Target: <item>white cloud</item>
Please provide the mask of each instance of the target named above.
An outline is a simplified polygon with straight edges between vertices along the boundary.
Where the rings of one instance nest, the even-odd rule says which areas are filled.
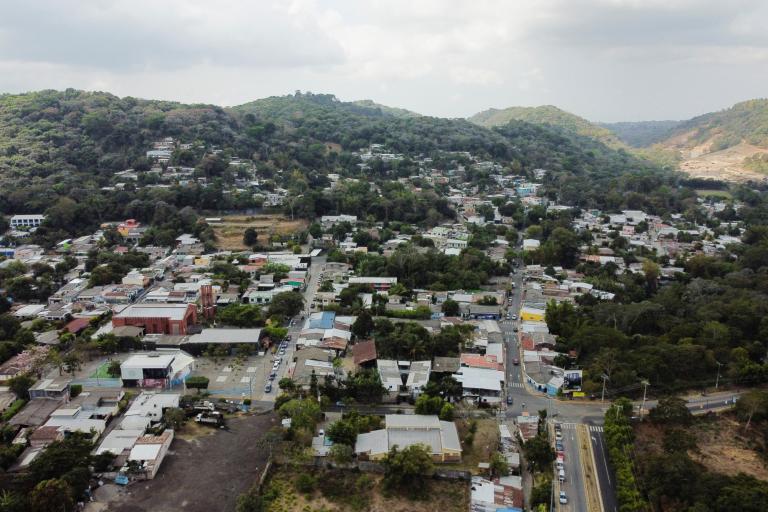
[[[555,104],[593,119],[608,120],[657,117],[681,118],[722,106],[723,99],[741,99],[760,93],[758,85],[768,80],[768,34],[764,29],[768,6],[759,0],[528,0],[460,0],[290,1],[117,0],[97,2],[5,1],[0,22],[0,92],[72,87],[105,89],[120,95],[233,104],[298,89],[335,93],[346,99],[373,97],[378,101],[434,115],[461,116],[492,106]]]

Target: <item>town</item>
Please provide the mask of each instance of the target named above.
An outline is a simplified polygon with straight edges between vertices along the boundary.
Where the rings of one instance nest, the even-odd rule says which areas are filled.
[[[371,490],[396,478],[407,492],[417,493],[427,471],[442,477],[429,484],[474,512],[548,509],[551,501],[556,510],[617,510],[617,493],[603,420],[612,400],[629,393],[628,417],[642,419],[659,402],[646,399],[648,380],[612,372],[617,354],[605,349],[589,360],[589,343],[602,332],[567,332],[576,307],[606,303],[680,282],[694,265],[737,252],[747,228],[737,214],[744,203],[719,196],[695,197],[683,213],[653,214],[640,209],[586,210],[558,195],[551,171],[540,167],[524,174],[466,152],[447,152],[438,156],[401,155],[378,143],[354,153],[361,175],[408,159],[410,173],[395,180],[401,190],[420,195],[426,187],[440,194],[423,224],[339,212],[292,225],[298,198],[288,192],[290,175],[265,178],[252,161],[223,157],[215,146],[202,152],[202,164],[225,165],[229,184],[218,191],[254,212],[147,222],[132,218],[105,220],[95,232],[40,245],[51,214],[11,214],[0,247],[0,285],[7,298],[1,327],[2,345],[3,466],[11,475],[42,471],[57,451],[90,449],[99,466],[70,484],[88,499],[87,511],[103,503],[117,508],[139,498],[146,506],[165,507],[179,495],[153,486],[176,480],[205,457],[222,458],[223,454],[177,451],[178,436],[234,436],[231,446],[250,445],[250,468],[234,465],[229,471],[246,471],[254,488],[238,496],[207,493],[207,485],[187,490],[204,510],[223,499],[231,506],[250,500],[308,500],[318,492],[328,504],[349,498],[330,488],[348,476],[324,484],[322,471],[360,471],[358,499],[371,500]],[[106,191],[214,186],[191,158],[196,146],[166,136],[146,150],[146,167],[116,173]],[[330,173],[322,194],[330,198],[356,190],[378,200],[388,195],[375,183]],[[735,407],[738,395],[728,392],[685,404],[696,413]],[[649,322],[655,311],[649,302],[645,306],[613,322]],[[270,446],[254,452],[260,438]]]

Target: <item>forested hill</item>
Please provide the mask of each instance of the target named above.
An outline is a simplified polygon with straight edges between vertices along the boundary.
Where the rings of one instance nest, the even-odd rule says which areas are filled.
[[[498,162],[506,173],[525,173],[542,166],[553,171],[551,179],[567,181],[578,176],[576,203],[588,206],[603,206],[608,189],[620,194],[639,174],[659,181],[658,169],[644,160],[563,128],[518,121],[491,130],[465,120],[409,115],[368,102],[341,102],[333,96],[304,93],[268,98],[229,108],[117,97],[107,93],[67,90],[0,96],[0,213],[42,213],[64,197],[84,208],[80,215],[91,226],[95,221],[112,220],[123,215],[152,217],[128,205],[138,199],[144,206],[162,201],[178,208],[217,209],[250,207],[252,193],[229,193],[239,172],[227,164],[234,157],[253,161],[257,177],[294,193],[326,187],[328,172],[382,182],[419,173],[415,158],[429,155],[435,168],[449,170],[466,158],[455,152],[469,152],[476,158]],[[207,179],[207,186],[196,182],[151,189],[150,163],[145,156],[153,142],[167,136],[192,145],[192,149],[174,151],[170,165],[194,167],[196,177]],[[366,173],[360,173],[360,158],[354,153],[373,144],[383,144],[387,151],[401,154],[403,159],[392,162],[373,161]],[[116,183],[115,172],[133,169],[139,173],[138,187],[115,191],[108,189]],[[490,177],[470,172],[465,179],[480,183]],[[103,204],[118,202],[119,208],[105,209]],[[309,216],[319,213],[308,207],[302,214]]]
[[[738,103],[727,109],[702,115],[680,123],[668,137],[667,142],[671,144],[682,138],[687,146],[693,146],[701,144],[712,144],[710,150],[714,151],[734,146],[742,142],[768,149],[768,99],[754,99]]]
[[[672,133],[681,123],[680,121],[663,120],[665,121],[649,121],[627,122],[601,123],[600,126],[610,130],[624,143],[637,148],[643,148],[662,141],[669,137]]]
[[[617,149],[624,148],[624,144],[609,130],[574,114],[570,113],[551,105],[546,105],[535,107],[511,107],[503,109],[489,109],[471,116],[468,120],[481,126],[490,127],[502,126],[514,120],[527,122],[540,125],[548,125],[562,128],[583,136],[594,138],[610,147]]]

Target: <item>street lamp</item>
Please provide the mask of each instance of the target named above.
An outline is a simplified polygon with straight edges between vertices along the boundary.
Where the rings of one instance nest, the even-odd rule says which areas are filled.
[[[720,361],[715,361],[718,366],[717,367],[717,373],[715,387],[715,391],[717,391],[719,383],[720,371],[721,366],[723,366],[723,363],[718,362]]]
[[[648,380],[644,379],[640,381],[642,382],[641,383],[644,387],[644,391],[643,398],[640,411],[640,417],[641,421],[643,420],[645,401],[646,403],[647,389],[647,388],[650,384]]]
[[[601,398],[601,403],[604,402],[605,391],[606,387],[606,381],[610,378],[604,373],[600,375],[603,381],[602,391]]]

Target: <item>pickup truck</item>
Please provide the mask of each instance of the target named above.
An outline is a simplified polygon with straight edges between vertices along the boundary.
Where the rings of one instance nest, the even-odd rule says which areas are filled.
[[[224,425],[224,417],[221,413],[216,411],[217,412],[200,413],[195,416],[195,422],[202,424],[205,424],[218,427]]]

